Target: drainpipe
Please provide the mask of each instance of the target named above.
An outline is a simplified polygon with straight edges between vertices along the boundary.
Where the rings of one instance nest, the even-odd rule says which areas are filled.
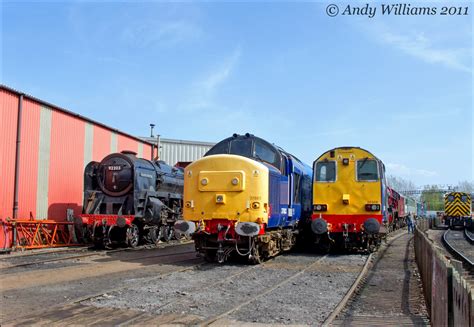
[[[160,152],[159,154],[160,146],[160,136],[161,135],[157,134],[157,154],[156,156],[158,161],[160,158]]]
[[[155,126],[155,124],[150,124],[150,128],[151,130],[150,134],[150,138],[153,138],[154,137],[153,132],[153,130]],[[152,145],[151,148],[151,159],[149,160],[154,161],[154,145]]]
[[[14,188],[13,211],[13,216],[12,214],[13,219],[16,219],[18,214],[18,194],[19,178],[20,158],[20,154],[21,132],[22,112],[23,98],[23,94],[20,94],[19,98],[18,111],[17,125],[16,148],[15,170],[14,183]]]

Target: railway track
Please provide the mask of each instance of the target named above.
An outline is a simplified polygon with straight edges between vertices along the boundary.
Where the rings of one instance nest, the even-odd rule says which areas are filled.
[[[470,230],[465,229],[464,232],[466,238],[472,245],[474,242],[474,232],[468,231]]]
[[[233,313],[243,307],[272,292],[284,285],[290,282],[307,271],[313,268],[319,264],[321,260],[327,257],[329,255],[324,255],[317,260],[313,263],[305,268],[298,271],[292,275],[282,280],[278,283],[268,288],[264,291],[259,293],[247,300],[236,305],[232,308],[226,311],[208,319],[205,321],[200,323],[201,326],[207,326]]]
[[[382,258],[388,245],[396,240],[400,237],[404,235],[400,230],[393,232],[393,238],[386,242],[386,246],[378,249],[378,251],[370,254],[365,263],[359,274],[348,291],[335,308],[332,312],[325,320],[322,326],[332,326],[336,320],[348,306],[355,297],[358,291],[364,286],[367,281],[367,277],[371,267],[376,259],[379,260]]]
[[[30,325],[45,324],[53,326],[76,325],[102,324],[109,325],[127,324],[139,318],[143,319],[145,315],[141,312],[127,310],[100,308],[82,304],[97,297],[107,295],[107,293],[119,292],[130,286],[123,282],[120,286],[112,288],[104,289],[98,292],[79,297],[64,304],[54,306],[49,309],[40,311],[36,310],[36,312],[19,318],[9,319],[2,319],[1,324],[12,325]],[[169,266],[173,266],[172,268],[157,275],[151,279],[156,281],[174,273],[184,272],[196,269],[201,266],[207,264],[198,258],[184,258],[176,253],[177,259],[166,263]],[[151,319],[155,317],[150,316]]]
[[[122,248],[110,250],[97,250],[86,247],[78,249],[66,249],[58,251],[43,252],[34,254],[21,255],[9,257],[1,258],[0,263],[0,271],[5,270],[10,270],[16,268],[32,266],[39,266],[43,264],[63,261],[78,260],[86,258],[101,257],[106,257],[116,253],[123,252],[130,253],[138,251],[144,251],[156,249],[163,249],[175,246],[185,245],[191,243],[189,240],[184,242],[174,243],[168,243],[156,246],[145,245],[134,248]]]
[[[134,255],[125,261],[155,262],[153,259],[165,257],[165,264],[171,263],[167,272],[141,280],[137,285],[122,283],[116,288],[104,288],[50,309],[10,322],[24,324],[40,323],[61,325],[68,323],[78,324],[99,323],[114,325],[153,324],[166,322],[193,325],[215,326],[232,321],[248,322],[287,323],[291,322],[309,324],[330,324],[342,310],[364,282],[374,258],[380,251],[370,255],[339,256],[288,254],[258,265],[253,266],[208,264],[190,256],[195,251],[186,251],[161,254],[139,253],[132,249]],[[287,311],[289,303],[293,306],[301,306],[312,312],[311,316],[301,319],[303,311],[298,314]],[[269,306],[276,306],[275,310],[286,320],[275,320],[275,312]],[[263,313],[261,308],[267,308],[263,320],[252,320]],[[315,306],[323,310],[321,314],[317,314],[312,310]],[[328,301],[326,296],[334,296],[338,292],[338,296]],[[314,297],[317,291],[324,295]],[[115,259],[123,256],[113,254]],[[294,294],[288,292],[297,288]],[[387,241],[392,242],[398,235]]]
[[[467,231],[453,230],[448,229],[443,235],[442,239],[445,246],[451,253],[462,261],[467,270],[471,272],[474,271],[474,247],[472,243],[473,241],[471,237],[473,235]]]

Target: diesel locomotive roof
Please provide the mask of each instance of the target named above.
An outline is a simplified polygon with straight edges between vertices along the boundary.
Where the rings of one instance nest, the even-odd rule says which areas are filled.
[[[268,142],[263,139],[248,133],[244,135],[235,134],[232,136],[223,140],[212,147],[204,156],[219,154],[234,154],[261,161],[268,163],[279,169],[281,168],[283,154],[289,157],[292,156],[280,148]]]
[[[341,147],[337,147],[326,151],[318,157],[315,161],[316,162],[320,160],[326,153],[337,150],[343,150],[358,149],[366,152],[372,156],[373,156],[374,159],[380,162],[382,162],[379,158],[374,155],[369,151],[365,149],[360,147],[350,146],[343,146]]]

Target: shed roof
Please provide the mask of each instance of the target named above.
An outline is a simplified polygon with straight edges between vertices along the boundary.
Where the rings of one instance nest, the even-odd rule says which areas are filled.
[[[148,140],[137,137],[124,132],[106,125],[97,121],[91,119],[64,108],[58,106],[30,95],[7,86],[0,83],[0,89],[16,94],[18,96],[23,95],[24,98],[32,100],[54,110],[62,112],[68,115],[82,120],[90,123],[104,128],[122,135],[133,139],[140,142],[152,145]]]

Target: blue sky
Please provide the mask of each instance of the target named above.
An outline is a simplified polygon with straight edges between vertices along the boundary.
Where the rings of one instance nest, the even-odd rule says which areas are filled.
[[[7,85],[132,134],[148,135],[150,122],[155,123],[162,137],[208,141],[217,141],[235,133],[251,132],[280,145],[309,164],[324,151],[333,147],[347,145],[362,146],[385,161],[388,173],[411,180],[418,185],[431,183],[454,184],[461,180],[473,180],[472,47],[472,20],[474,8],[470,2],[459,2],[457,6],[470,6],[469,16],[377,16],[373,18],[350,16],[327,17],[325,9],[329,2],[303,3],[190,3],[127,2],[121,3],[87,2],[2,2],[1,82]],[[366,4],[352,0],[339,6]],[[443,2],[421,4],[442,7]]]

